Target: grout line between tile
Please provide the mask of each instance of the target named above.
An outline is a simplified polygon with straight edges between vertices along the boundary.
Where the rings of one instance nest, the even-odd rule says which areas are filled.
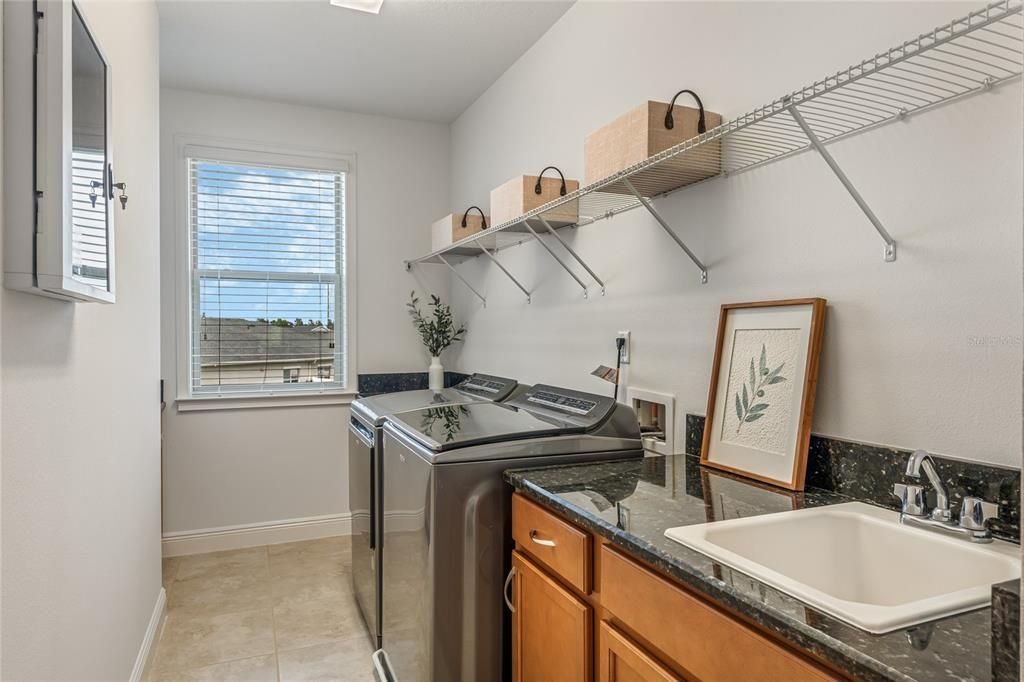
[[[268,586],[271,592],[271,606],[272,632],[274,643],[274,656],[278,682],[281,682],[281,676],[279,650],[277,640],[276,612],[276,607],[274,603],[273,583],[272,575],[268,581]],[[265,545],[265,558],[268,576],[270,576],[270,562],[269,545]]]
[[[274,654],[263,654],[249,655],[238,658],[234,658],[205,664],[199,666],[185,667],[176,667],[157,669],[151,672],[170,673],[178,673],[199,670],[205,668],[222,665],[258,658],[262,658],[269,655],[274,655],[276,661],[276,653]]]

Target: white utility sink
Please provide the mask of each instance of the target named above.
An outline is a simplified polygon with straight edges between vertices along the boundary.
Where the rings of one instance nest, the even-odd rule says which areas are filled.
[[[985,545],[898,523],[898,513],[857,502],[840,504],[668,529],[665,536],[799,599],[836,618],[873,633],[885,633],[942,617],[986,606],[991,602],[991,584],[1020,578],[1020,547],[998,539]]]

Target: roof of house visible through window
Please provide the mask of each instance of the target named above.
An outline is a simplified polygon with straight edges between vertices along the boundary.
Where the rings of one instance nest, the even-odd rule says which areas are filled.
[[[330,360],[335,356],[333,322],[307,320],[299,324],[294,320],[249,320],[241,318],[221,318],[204,316],[200,322],[198,349],[202,365],[206,366],[218,364],[280,362],[299,360]]]

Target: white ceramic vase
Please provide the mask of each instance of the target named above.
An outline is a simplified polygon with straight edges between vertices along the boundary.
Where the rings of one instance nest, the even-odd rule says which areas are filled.
[[[444,387],[444,369],[441,364],[439,356],[432,356],[430,365],[428,369],[428,388],[433,391],[441,391]]]

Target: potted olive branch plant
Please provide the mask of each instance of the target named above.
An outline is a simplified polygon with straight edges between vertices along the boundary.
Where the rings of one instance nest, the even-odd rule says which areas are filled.
[[[419,334],[424,345],[432,357],[428,372],[428,385],[430,390],[439,391],[444,387],[444,370],[440,360],[440,353],[456,342],[462,340],[466,332],[465,324],[456,327],[449,305],[444,304],[435,294],[430,296],[429,307],[433,309],[431,317],[424,317],[419,307],[419,299],[412,290],[407,308],[415,328]]]

